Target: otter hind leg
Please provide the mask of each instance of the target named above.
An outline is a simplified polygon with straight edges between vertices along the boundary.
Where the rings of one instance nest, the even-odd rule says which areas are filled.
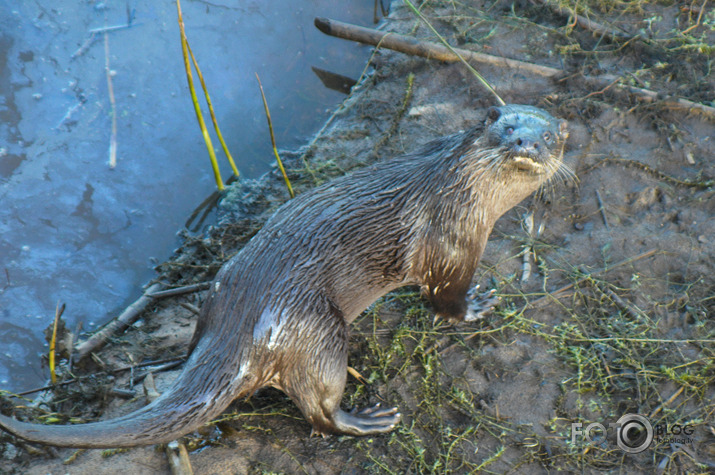
[[[345,387],[347,375],[347,357],[348,335],[347,325],[339,311],[331,305],[327,316],[315,317],[316,328],[312,328],[309,337],[303,340],[291,350],[297,350],[291,358],[293,362],[290,369],[281,375],[281,383],[284,390],[292,399],[313,427],[312,435],[340,434],[358,436],[377,434],[392,431],[401,418],[396,408],[383,408],[379,405],[360,410],[355,409],[350,412],[343,411],[340,406]]]
[[[338,430],[343,434],[356,435],[366,435],[384,433],[392,431],[401,418],[401,414],[397,412],[397,407],[387,408],[382,408],[379,403],[374,406],[360,410],[354,409],[348,413],[339,409],[333,414],[333,420]]]

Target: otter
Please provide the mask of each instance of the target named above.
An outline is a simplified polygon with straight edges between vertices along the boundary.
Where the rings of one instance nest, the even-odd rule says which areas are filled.
[[[366,308],[385,293],[406,285],[419,285],[437,316],[456,322],[476,320],[486,309],[470,285],[495,220],[548,181],[562,166],[563,146],[567,135],[565,122],[538,108],[521,104],[490,108],[485,121],[468,130],[436,140],[411,154],[377,163],[313,189],[284,204],[242,250],[219,269],[202,307],[183,371],[170,388],[150,404],[128,415],[105,421],[77,425],[51,426],[26,423],[0,415],[0,428],[30,442],[66,447],[111,448],[167,443],[193,431],[219,415],[236,398],[249,396],[261,387],[272,386],[289,395],[318,434],[370,435],[392,431],[401,418],[396,408],[373,407],[345,412],[339,407],[346,382],[349,324]]]

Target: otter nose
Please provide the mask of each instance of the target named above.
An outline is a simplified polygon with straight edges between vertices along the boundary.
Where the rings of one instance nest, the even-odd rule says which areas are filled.
[[[516,140],[516,145],[524,149],[531,149],[538,152],[539,147],[539,143],[533,139],[528,137],[518,137]]]
[[[534,158],[541,155],[545,152],[545,144],[541,142],[540,137],[532,130],[523,128],[515,130],[511,138],[512,149],[516,154],[528,156]]]

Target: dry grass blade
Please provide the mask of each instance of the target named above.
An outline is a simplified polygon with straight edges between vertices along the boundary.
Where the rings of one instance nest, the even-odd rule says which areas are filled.
[[[56,347],[57,331],[58,325],[61,317],[65,309],[65,303],[61,304],[58,301],[56,308],[52,334],[49,351],[49,365],[51,377],[51,381],[54,385],[57,381],[56,372],[55,351]]]
[[[208,133],[206,126],[195,91],[188,50],[188,44],[185,32],[183,18],[180,4],[180,0],[177,0],[178,21],[180,30],[182,51],[187,79],[188,84],[197,119],[208,151],[217,187],[220,192],[225,188],[223,183],[212,143],[211,139]]]
[[[462,55],[447,42],[445,38],[441,35],[437,31],[421,12],[408,0],[404,0],[405,4],[412,10],[415,15],[419,17],[438,38],[450,52],[457,56],[457,57],[477,79],[495,98],[498,104],[502,106],[506,104],[487,80],[474,68],[466,61]]]
[[[269,129],[273,152],[289,193],[291,198],[295,197],[290,181],[278,153],[269,109],[259,75],[255,73],[259,86],[267,120]]]
[[[239,176],[239,172],[224,140],[217,121],[210,96],[197,61],[192,51],[190,46],[187,41],[186,45],[203,90],[209,110],[210,115],[215,131],[234,174],[237,179]]]

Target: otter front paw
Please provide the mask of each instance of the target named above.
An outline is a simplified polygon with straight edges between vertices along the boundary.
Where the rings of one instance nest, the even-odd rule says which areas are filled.
[[[480,293],[478,284],[468,292],[468,308],[465,316],[464,321],[469,322],[481,319],[488,315],[499,302],[500,298],[496,294],[496,289],[492,289],[486,292]]]

